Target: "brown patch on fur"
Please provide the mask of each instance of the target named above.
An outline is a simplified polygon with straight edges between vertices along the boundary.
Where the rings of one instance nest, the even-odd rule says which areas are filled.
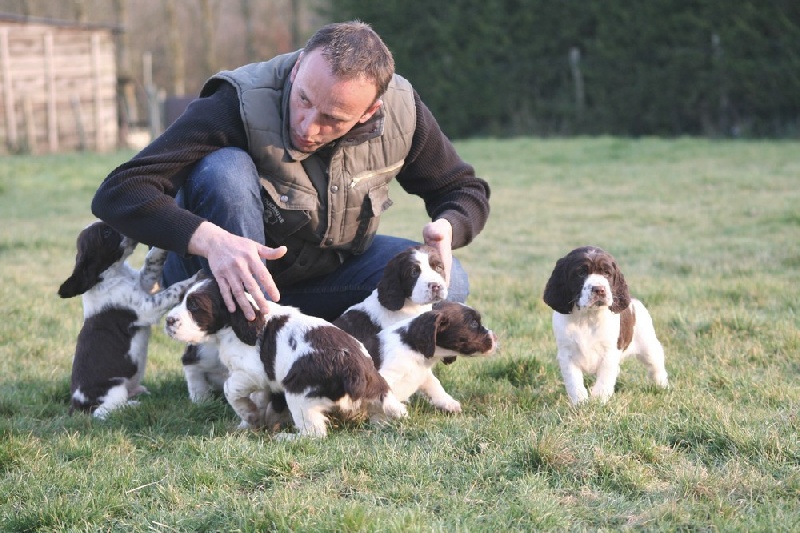
[[[261,347],[260,348],[260,357],[266,374],[271,381],[275,381],[276,377],[275,370],[275,362],[277,351],[277,337],[280,331],[288,321],[290,317],[285,316],[269,317],[263,330]]]
[[[294,393],[306,392],[308,397],[324,397],[336,401],[348,394],[353,401],[381,399],[389,392],[389,387],[384,378],[380,376],[370,358],[365,356],[359,343],[351,336],[338,328],[331,326],[320,326],[308,331],[304,340],[311,346],[311,352],[297,359],[282,383],[286,391]]]
[[[636,320],[635,313],[633,306],[631,305],[620,313],[620,332],[617,344],[617,348],[624,351],[630,344],[632,342],[634,329]]]

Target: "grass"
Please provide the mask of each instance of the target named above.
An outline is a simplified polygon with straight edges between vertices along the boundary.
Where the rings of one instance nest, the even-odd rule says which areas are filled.
[[[151,392],[138,408],[119,411],[103,423],[81,415],[67,416],[71,359],[81,320],[80,299],[60,300],[55,291],[72,269],[75,235],[92,218],[87,207],[99,181],[130,154],[3,157],[0,166],[0,302],[0,531],[505,531],[509,530],[792,531],[800,528],[800,386],[797,280],[800,269],[800,162],[797,142],[767,142],[598,138],[566,140],[517,139],[460,142],[457,148],[492,185],[492,215],[486,229],[470,247],[455,252],[471,274],[471,301],[501,338],[501,352],[490,360],[465,360],[437,370],[444,385],[465,406],[462,416],[447,416],[414,399],[409,419],[381,428],[353,423],[338,424],[325,441],[277,442],[261,432],[237,432],[235,414],[221,399],[194,406],[189,402],[180,367],[181,346],[155,330],[145,382]],[[635,295],[647,304],[666,350],[672,388],[664,392],[650,385],[639,363],[626,362],[611,402],[570,408],[555,361],[549,311],[540,297],[555,260],[575,246],[592,243],[615,254]],[[425,220],[421,202],[397,189],[381,229],[416,239]]]

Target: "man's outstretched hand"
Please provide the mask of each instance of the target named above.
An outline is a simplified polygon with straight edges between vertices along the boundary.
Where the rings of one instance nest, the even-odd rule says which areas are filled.
[[[443,263],[445,274],[445,281],[449,285],[452,261],[452,227],[449,221],[442,218],[425,225],[423,229],[423,237],[424,243],[435,248],[439,251]]]
[[[242,309],[247,320],[253,320],[256,315],[246,295],[250,294],[259,308],[264,311],[269,308],[262,289],[276,303],[280,298],[280,293],[262,259],[273,260],[282,257],[287,251],[286,247],[271,248],[246,238],[232,234],[210,222],[203,222],[193,235],[189,243],[188,253],[204,257],[208,260],[211,271],[219,285],[223,299],[229,311],[234,312],[237,306]]]

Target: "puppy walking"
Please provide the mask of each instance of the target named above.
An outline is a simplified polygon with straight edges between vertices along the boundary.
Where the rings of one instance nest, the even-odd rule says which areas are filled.
[[[171,286],[166,290],[151,294],[159,281],[167,253],[157,248],[150,249],[139,272],[125,262],[138,244],[101,221],[97,221],[82,230],[78,237],[76,263],[72,274],[60,287],[58,293],[62,299],[82,295],[84,322],[78,337],[72,368],[70,414],[76,409],[93,413],[97,418],[104,418],[113,410],[130,403],[130,398],[148,391],[140,384],[145,370],[151,328],[168,310],[179,302],[193,279]]]
[[[165,328],[168,335],[180,341],[197,344],[216,339],[219,345],[219,357],[230,373],[224,385],[225,397],[242,420],[240,428],[264,426],[266,413],[252,400],[252,395],[260,393],[282,393],[300,436],[323,437],[327,435],[327,413],[336,408],[344,412],[360,411],[362,404],[378,409],[393,418],[407,416],[406,408],[395,398],[386,382],[378,373],[362,344],[346,333],[324,320],[303,314],[294,308],[271,303],[265,313],[258,313],[254,322],[247,321],[241,310],[231,313],[226,309],[215,279],[204,279],[190,288],[181,304],[168,313]],[[284,438],[293,438],[287,434],[280,434]]]
[[[461,356],[485,356],[495,353],[498,344],[496,334],[482,325],[480,314],[474,309],[464,304],[445,301],[435,304],[432,310],[415,317],[401,321],[378,334],[379,348],[372,354],[375,365],[386,380],[399,401],[405,401],[419,391],[438,409],[451,413],[461,413],[461,404],[447,393],[433,372],[434,366],[439,362]]]
[[[623,274],[612,256],[600,248],[585,246],[574,250],[558,260],[544,290],[543,300],[553,309],[552,324],[558,348],[557,357],[566,389],[573,405],[589,399],[589,394],[584,385],[583,373],[596,374],[596,381],[591,390],[591,395],[605,401],[612,397],[622,361],[633,354],[647,367],[650,378],[661,388],[669,387],[663,348],[656,335],[650,314],[640,301],[631,298]]]

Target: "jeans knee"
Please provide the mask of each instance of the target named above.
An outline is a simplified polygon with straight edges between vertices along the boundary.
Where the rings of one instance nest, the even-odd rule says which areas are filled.
[[[447,300],[460,303],[465,303],[469,295],[469,288],[470,288],[468,275],[458,259],[454,257],[452,262],[451,269]]]
[[[210,198],[220,201],[239,201],[243,198],[252,197],[260,198],[260,184],[257,171],[253,160],[247,152],[238,148],[222,148],[210,154],[199,161],[192,170],[182,190],[185,199],[196,202]]]

